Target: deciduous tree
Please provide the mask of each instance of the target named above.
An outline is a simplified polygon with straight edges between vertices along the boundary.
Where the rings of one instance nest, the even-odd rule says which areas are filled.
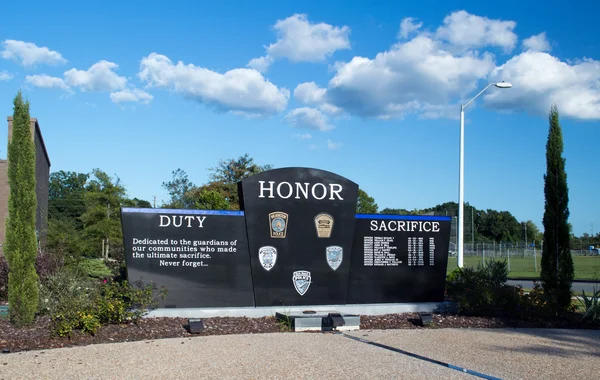
[[[92,179],[87,183],[85,196],[86,204],[86,212],[82,215],[82,219],[84,226],[84,235],[87,241],[86,253],[90,256],[98,256],[98,251],[104,259],[108,259],[111,245],[122,245],[122,232],[120,220],[120,205],[125,200],[126,190],[121,184],[118,177],[114,179],[100,169],[94,169]]]
[[[374,198],[369,196],[364,190],[360,189],[358,190],[357,207],[356,212],[363,214],[376,214],[378,211],[378,206],[375,202]]]
[[[237,183],[242,180],[253,175],[272,169],[272,165],[259,165],[255,163],[253,158],[246,154],[235,159],[221,160],[216,167],[210,169],[212,173],[210,176],[211,184],[217,183],[221,194],[229,203],[230,207],[235,208],[239,208],[239,200]]]
[[[173,177],[171,181],[162,183],[162,187],[166,189],[171,197],[169,203],[164,205],[163,207],[179,209],[186,209],[193,208],[194,202],[188,197],[188,193],[195,188],[195,185],[189,180],[186,172],[179,168],[172,172]]]

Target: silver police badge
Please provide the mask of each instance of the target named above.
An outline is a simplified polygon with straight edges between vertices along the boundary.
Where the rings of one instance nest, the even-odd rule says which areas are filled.
[[[327,247],[326,248],[326,259],[329,266],[335,271],[341,265],[343,258],[343,248],[339,246],[329,246]]]
[[[297,271],[293,272],[293,282],[294,286],[298,293],[302,296],[306,293],[311,283],[311,275],[309,271],[300,270],[302,271]]]
[[[264,246],[259,249],[259,259],[260,263],[265,270],[270,271],[274,266],[276,262],[277,256],[277,248],[270,246]]]

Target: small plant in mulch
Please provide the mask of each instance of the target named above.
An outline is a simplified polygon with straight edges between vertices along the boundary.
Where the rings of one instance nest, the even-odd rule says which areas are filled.
[[[79,330],[94,335],[100,326],[110,324],[135,323],[150,310],[156,307],[158,303],[155,294],[156,286],[150,285],[130,284],[126,281],[117,282],[105,279],[100,281],[91,279],[87,276],[79,272],[64,268],[46,279],[40,290],[40,315],[46,315],[50,317],[50,329],[52,334],[61,337],[70,337],[74,330]],[[163,290],[160,297],[165,295]]]
[[[275,319],[276,319],[278,325],[281,332],[288,332],[293,331],[292,325],[293,321],[291,317],[290,318],[290,314],[289,310],[287,310],[281,313],[276,313]]]
[[[583,311],[583,319],[600,325],[600,290],[595,290],[589,298],[583,290],[579,299],[582,305]]]

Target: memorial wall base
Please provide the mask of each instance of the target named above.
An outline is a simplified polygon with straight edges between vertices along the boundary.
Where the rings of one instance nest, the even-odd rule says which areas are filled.
[[[435,313],[450,312],[456,311],[456,304],[449,302],[428,302],[424,303],[373,304],[339,305],[307,305],[284,307],[244,307],[222,308],[169,308],[155,309],[145,316],[149,318],[168,317],[189,318],[232,317],[242,317],[257,318],[270,316],[274,316],[278,313],[288,314],[295,313],[301,313],[306,310],[310,310],[320,313],[339,312],[339,313],[359,315],[378,315],[404,313],[429,312]]]

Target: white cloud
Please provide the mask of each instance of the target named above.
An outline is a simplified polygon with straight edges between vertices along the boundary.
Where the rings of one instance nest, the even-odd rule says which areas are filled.
[[[82,70],[70,69],[64,73],[64,79],[67,84],[72,87],[77,87],[82,91],[98,92],[107,91],[116,91],[125,88],[127,82],[126,78],[120,76],[114,72],[119,66],[115,63],[103,60],[94,64],[87,70]]]
[[[323,131],[330,130],[334,128],[329,122],[326,116],[318,109],[306,107],[298,108],[291,111],[285,116],[285,121],[292,125],[293,127],[300,128]]]
[[[399,39],[404,39],[408,38],[409,35],[415,31],[416,31],[422,27],[423,23],[421,22],[417,23],[415,19],[411,17],[407,17],[402,20],[400,26],[400,30],[397,37]]]
[[[0,56],[5,59],[10,59],[18,62],[22,65],[27,67],[39,64],[48,64],[52,65],[59,64],[63,64],[67,62],[59,52],[51,50],[46,47],[39,47],[33,43],[13,40],[5,40],[3,42],[4,50],[0,52]]]
[[[429,104],[425,103],[420,108],[420,113],[419,117],[423,119],[438,119],[442,118],[447,119],[453,119],[458,120],[460,117],[460,105],[458,104],[453,105],[445,104]]]
[[[581,119],[600,119],[600,61],[590,59],[580,60],[571,64],[563,61],[545,52],[527,51],[512,58],[495,70],[489,78],[493,81],[509,80],[513,85],[513,89],[491,92],[485,96],[485,105],[499,109],[526,111],[543,115],[547,114],[551,105],[556,104],[561,115]]]
[[[265,56],[263,57],[255,58],[249,61],[248,65],[247,66],[260,72],[266,72],[273,61],[273,58],[269,56]]]
[[[55,88],[64,90],[73,93],[73,88],[77,88],[83,92],[113,92],[124,89],[127,84],[127,78],[120,76],[114,72],[119,66],[114,63],[106,61],[99,61],[86,70],[71,69],[63,73],[64,78],[52,77],[45,74],[39,75],[30,75],[26,76],[26,82],[36,87],[45,88]],[[143,91],[127,93],[128,89],[121,93],[111,93],[111,100],[115,100],[126,101],[127,96],[131,97],[133,95],[138,96],[138,101],[145,102],[149,102],[153,97]]]
[[[436,34],[437,38],[447,41],[455,46],[465,48],[475,48],[487,46],[494,46],[503,48],[505,52],[509,52],[513,50],[516,45],[517,40],[517,36],[513,31],[516,26],[516,22],[510,21],[493,20],[488,18],[470,14],[463,10],[449,14],[443,19],[443,26],[438,28]]]
[[[349,36],[351,31],[348,26],[337,27],[324,23],[312,23],[308,21],[307,15],[303,14],[295,14],[285,19],[275,22],[274,29],[277,35],[277,41],[266,47],[267,54],[262,57],[252,59],[248,64],[248,66],[262,72],[266,71],[270,64],[277,58],[286,58],[293,62],[315,62],[324,61],[336,51],[339,50],[350,49],[350,43]]]
[[[335,76],[331,79],[326,93],[324,97],[327,102],[351,114],[384,119],[403,117],[406,113],[418,112],[428,105],[449,104],[453,98],[475,90],[480,80],[486,77],[495,67],[492,54],[486,53],[466,52],[460,55],[455,55],[444,49],[444,44],[424,35],[419,35],[411,40],[394,45],[390,50],[377,54],[375,58],[355,57],[348,63],[339,63],[336,67]]]
[[[295,98],[304,104],[311,105],[323,103],[327,89],[321,88],[313,82],[307,82],[298,85],[293,93]]]
[[[194,99],[223,111],[231,111],[256,115],[267,115],[283,111],[286,107],[290,94],[289,90],[285,88],[279,88],[267,80],[256,70],[244,68],[233,69],[223,74],[191,64],[185,64],[180,61],[175,65],[167,56],[153,53],[142,59],[138,75],[141,80],[150,86],[167,88],[179,93],[186,97]]]
[[[311,150],[313,150],[317,149],[317,145],[315,144],[311,144],[307,147]]]
[[[292,136],[300,140],[305,140],[313,138],[311,137],[313,136],[309,133],[304,133],[306,134],[295,134]]]
[[[55,88],[62,89],[66,91],[73,92],[70,88],[64,81],[62,78],[54,77],[49,76],[45,74],[40,75],[27,75],[25,79],[26,83],[28,83],[36,87],[45,88]]]
[[[542,31],[542,33],[535,35],[523,40],[522,45],[525,50],[530,50],[544,52],[548,52],[552,49],[548,40],[547,41],[546,33]]]
[[[327,89],[319,87],[318,85],[313,82],[305,82],[307,83],[302,83],[297,86],[293,93],[295,98],[303,104],[313,106],[317,106],[321,111],[330,115],[336,115],[341,113],[341,109],[327,102],[326,97]]]
[[[4,70],[2,71],[0,71],[0,81],[8,81],[12,79],[13,77],[13,75],[8,72]]]
[[[140,89],[134,88],[132,89],[126,89],[119,91],[110,93],[110,97],[113,102],[118,104],[121,103],[131,102],[149,104],[153,99],[152,95]]]
[[[350,43],[349,38],[350,32],[350,28],[346,26],[341,27],[337,27],[324,23],[313,24],[309,22],[306,15],[296,14],[283,20],[278,20],[274,27],[278,35],[278,41],[267,48],[268,55],[272,57],[284,57],[294,61],[322,61],[337,50],[350,49]]]
[[[436,33],[417,32],[416,36],[401,40],[387,50],[370,57],[356,56],[347,62],[337,62],[333,67],[333,76],[325,87],[321,87],[313,82],[301,83],[294,91],[294,97],[312,110],[319,109],[323,114],[326,106],[336,107],[336,112],[368,118],[390,119],[412,114],[424,119],[441,118],[458,119],[460,103],[471,98],[489,82],[504,81],[514,84],[511,90],[492,89],[484,94],[485,105],[497,109],[523,111],[545,115],[552,104],[557,104],[562,116],[583,119],[600,119],[600,60],[584,59],[565,62],[541,50],[549,49],[544,32],[524,41],[525,52],[498,63],[488,47],[514,48],[517,38],[513,31],[515,22],[492,20],[460,11],[447,16]],[[465,33],[464,44],[460,42],[460,33]]]
[[[344,145],[340,142],[334,142],[330,140],[328,140],[327,143],[328,149],[333,150],[339,149]]]

